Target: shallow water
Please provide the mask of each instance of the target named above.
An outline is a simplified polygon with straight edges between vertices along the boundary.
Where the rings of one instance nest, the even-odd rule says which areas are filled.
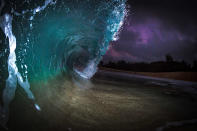
[[[166,123],[196,119],[197,117],[197,99],[196,95],[189,94],[181,90],[175,89],[171,87],[164,87],[159,85],[143,83],[132,79],[127,78],[123,79],[112,73],[109,75],[98,73],[88,82],[82,81],[77,84],[62,77],[52,80],[48,83],[36,83],[32,85],[34,90],[33,91],[42,110],[41,112],[33,110],[32,105],[28,100],[24,99],[25,95],[24,91],[20,89],[16,91],[16,99],[12,102],[11,115],[9,122],[8,121],[9,130],[20,130],[24,129],[32,130],[58,130],[62,131],[69,130],[75,131],[76,130],[107,130],[132,130],[136,131],[143,130],[157,130],[158,128],[166,125]],[[197,128],[193,124],[192,130]],[[100,77],[104,75],[106,77]]]

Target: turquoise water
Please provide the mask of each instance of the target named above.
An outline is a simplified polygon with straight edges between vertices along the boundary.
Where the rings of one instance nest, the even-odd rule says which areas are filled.
[[[0,59],[5,62],[1,65],[1,83],[6,83],[0,85],[5,85],[3,92],[3,106],[0,108],[2,116],[6,116],[5,121],[3,117],[2,123],[6,123],[8,116],[9,104],[14,98],[17,83],[24,89],[27,94],[29,99],[35,100],[34,96],[30,89],[30,86],[32,82],[46,81],[59,75],[64,74],[74,77],[85,79],[91,78],[97,70],[97,66],[102,57],[106,52],[109,46],[110,41],[114,41],[118,39],[118,34],[123,24],[127,12],[126,7],[125,0],[85,0],[81,1],[77,0],[49,0],[36,2],[32,0],[20,1],[21,0],[14,1],[10,0],[9,2],[2,0],[2,7],[9,8],[9,11],[0,10],[2,15],[0,18],[0,23],[2,31],[1,36],[1,44],[7,46],[1,46],[0,54]],[[35,108],[41,110],[39,106],[35,102]]]

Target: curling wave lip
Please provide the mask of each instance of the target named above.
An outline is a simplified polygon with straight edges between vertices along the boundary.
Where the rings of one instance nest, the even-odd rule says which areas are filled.
[[[80,71],[79,71],[76,69],[73,70],[81,77],[85,79],[90,79],[95,73],[97,69],[97,65],[96,67],[95,63],[93,59],[92,61],[88,63],[88,65],[84,70]]]

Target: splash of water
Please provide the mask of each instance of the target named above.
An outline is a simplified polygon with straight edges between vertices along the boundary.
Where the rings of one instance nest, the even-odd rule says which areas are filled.
[[[86,0],[81,1],[75,0],[70,1],[60,0],[47,0],[43,2],[36,2],[32,0],[29,0],[24,3],[28,5],[26,9],[17,8],[18,4],[8,13],[4,14],[1,18],[1,28],[9,41],[9,54],[7,62],[8,62],[8,77],[6,81],[6,86],[3,92],[3,106],[1,109],[1,115],[5,118],[2,123],[6,123],[8,119],[9,107],[10,102],[13,100],[15,93],[17,82],[24,89],[30,100],[35,101],[34,96],[30,89],[31,82],[37,82],[41,80],[46,81],[57,76],[58,75],[63,73],[73,77],[77,76],[77,78],[89,79],[93,76],[97,69],[97,65],[107,50],[110,41],[118,39],[118,35],[127,13],[125,4],[126,0],[114,0],[110,1],[106,0],[96,0],[92,1]],[[36,103],[34,105],[37,110],[42,110]],[[36,7],[32,6],[36,4]]]
[[[3,123],[5,123],[8,121],[9,111],[9,105],[10,103],[13,99],[15,95],[16,85],[17,87],[17,80],[19,84],[23,89],[24,89],[27,94],[29,98],[30,99],[34,100],[34,96],[31,91],[30,89],[30,85],[27,78],[26,78],[25,82],[23,79],[21,75],[18,71],[18,69],[16,65],[16,56],[15,52],[16,46],[16,39],[12,32],[12,18],[9,14],[5,14],[3,18],[2,24],[1,27],[4,32],[6,36],[9,40],[9,50],[10,52],[8,58],[8,71],[9,75],[6,81],[6,87],[3,92],[3,101],[4,105],[2,109],[1,108],[2,117],[4,117]]]
[[[8,65],[8,73],[9,75],[6,81],[6,86],[4,90],[3,91],[3,107],[0,107],[0,122],[4,127],[7,122],[9,117],[9,106],[10,102],[14,99],[16,87],[18,82],[20,86],[24,89],[28,96],[28,98],[34,101],[34,96],[30,89],[30,85],[28,81],[27,76],[26,77],[25,82],[23,79],[19,71],[18,70],[16,63],[16,52],[15,54],[16,46],[16,38],[12,32],[12,16],[8,14],[5,14],[4,16],[0,18],[1,20],[1,28],[3,31],[6,37],[9,41],[9,48]],[[46,2],[45,0],[45,5],[41,7],[40,6],[33,10],[34,14],[44,9],[49,4],[53,2],[51,0],[47,0]],[[41,109],[38,104],[34,104],[35,108],[40,111]],[[4,5],[4,1],[2,1],[2,4],[1,9],[2,9]],[[27,68],[27,65],[25,65],[23,66]],[[27,74],[27,71],[26,72]]]

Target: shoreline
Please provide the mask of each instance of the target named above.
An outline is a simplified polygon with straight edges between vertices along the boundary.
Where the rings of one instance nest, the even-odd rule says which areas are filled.
[[[99,70],[118,72],[122,72],[130,74],[134,74],[138,75],[147,76],[158,78],[164,78],[176,80],[180,80],[193,82],[197,82],[197,72],[139,72],[129,71],[114,69],[110,68],[100,67]]]

